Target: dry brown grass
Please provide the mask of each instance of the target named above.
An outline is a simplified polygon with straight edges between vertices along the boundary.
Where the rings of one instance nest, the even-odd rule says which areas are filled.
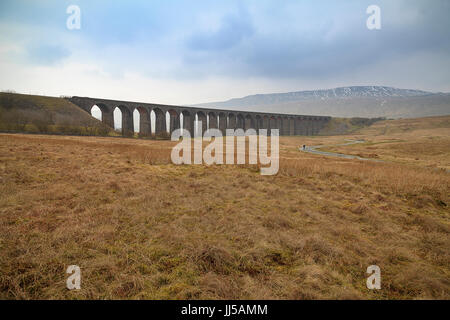
[[[128,298],[139,299],[325,299],[417,299],[450,298],[449,175],[420,165],[414,166],[399,162],[374,163],[328,158],[297,152],[298,145],[341,142],[343,137],[281,138],[280,173],[275,176],[261,176],[255,166],[173,166],[169,160],[172,142],[129,139],[16,135],[2,134],[0,140],[0,298],[19,299],[41,298],[72,299]],[[82,289],[76,292],[65,289],[65,269],[72,264],[80,265],[82,272]],[[380,265],[382,273],[382,290],[372,292],[365,287],[366,267],[372,264]]]
[[[326,148],[327,150],[337,152],[356,155],[366,158],[373,158],[398,163],[429,168],[450,170],[450,116],[444,117],[435,117],[415,119],[394,120],[377,122],[373,126],[363,129],[357,134],[352,137],[356,139],[365,139],[368,143],[346,146]]]

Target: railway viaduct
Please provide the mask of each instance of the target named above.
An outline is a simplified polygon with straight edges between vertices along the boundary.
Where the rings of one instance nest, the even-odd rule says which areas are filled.
[[[258,133],[259,129],[278,129],[280,135],[317,135],[321,128],[323,128],[332,117],[269,113],[240,111],[166,105],[125,101],[112,100],[97,98],[73,96],[67,99],[90,114],[92,108],[95,104],[102,112],[102,122],[114,129],[114,118],[113,113],[115,108],[119,108],[122,114],[122,131],[124,135],[134,132],[133,113],[136,109],[140,115],[139,134],[151,136],[152,132],[157,135],[167,132],[171,134],[175,129],[182,128],[187,129],[192,135],[196,119],[202,122],[202,133],[209,128],[216,128],[221,130],[225,136],[225,129],[255,129]],[[155,121],[155,128],[151,128],[150,112],[154,111]],[[169,127],[166,126],[166,113],[170,115]]]

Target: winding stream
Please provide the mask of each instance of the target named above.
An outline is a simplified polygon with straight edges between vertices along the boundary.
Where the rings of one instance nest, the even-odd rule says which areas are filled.
[[[300,151],[316,154],[320,155],[338,157],[348,159],[354,159],[366,161],[383,162],[382,160],[373,159],[360,157],[359,156],[343,154],[341,153],[336,153],[317,150],[325,147],[329,147],[344,146],[356,144],[363,143],[366,141],[364,140],[345,140],[349,142],[346,143],[334,145],[325,145],[311,146],[299,147]]]

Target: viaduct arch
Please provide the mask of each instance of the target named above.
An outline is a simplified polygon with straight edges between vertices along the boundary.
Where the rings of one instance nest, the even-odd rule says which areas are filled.
[[[90,114],[92,108],[95,104],[102,112],[102,122],[114,129],[114,118],[113,113],[115,108],[119,108],[122,113],[122,134],[127,135],[134,131],[133,114],[135,108],[139,113],[139,134],[145,136],[153,134],[159,135],[167,133],[171,134],[175,129],[182,128],[188,130],[192,135],[198,121],[202,121],[202,133],[209,128],[217,128],[225,134],[226,129],[256,129],[254,130],[266,129],[269,135],[271,129],[279,129],[279,135],[317,135],[322,128],[330,121],[331,117],[257,112],[249,112],[179,106],[112,100],[97,98],[73,96],[67,99]],[[152,110],[155,118],[153,129],[150,117]],[[167,127],[166,123],[166,114],[169,119]]]

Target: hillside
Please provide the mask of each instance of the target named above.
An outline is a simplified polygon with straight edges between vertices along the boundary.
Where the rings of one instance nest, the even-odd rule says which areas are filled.
[[[49,133],[87,135],[107,135],[111,129],[76,106],[67,100],[60,98],[43,96],[29,95],[10,93],[0,93],[0,131],[7,132]]]
[[[408,133],[412,133],[419,130],[427,130],[431,129],[435,130],[442,129],[446,129],[450,128],[450,115],[448,116],[441,116],[407,119],[385,120],[376,122],[370,126],[362,128],[358,131],[358,133],[371,135],[375,136],[380,135],[397,134]]]
[[[335,117],[372,117],[405,118],[445,115],[450,114],[450,94],[444,93],[434,93],[417,90],[403,89],[375,86],[355,86],[324,90],[289,92],[291,93],[261,94],[219,102],[199,104],[199,106],[258,111],[300,114],[327,115]]]
[[[385,120],[385,118],[361,118],[357,117],[349,118],[340,118],[334,117],[320,130],[319,135],[326,136],[349,134],[357,132],[362,129],[372,126],[375,123],[379,121]]]
[[[414,118],[406,119],[393,119],[387,120],[383,118],[332,118],[330,122],[319,132],[319,135],[325,136],[329,136],[347,134],[367,134],[375,136],[381,135],[394,134],[411,133],[420,130],[450,128],[450,116],[435,116],[433,117]]]

